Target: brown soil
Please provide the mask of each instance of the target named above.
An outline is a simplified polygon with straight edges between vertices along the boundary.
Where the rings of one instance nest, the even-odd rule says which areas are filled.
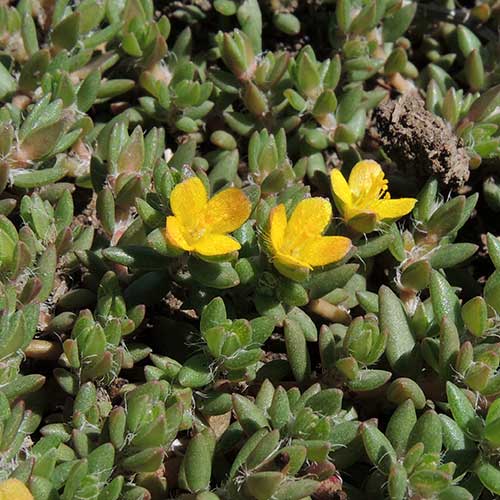
[[[398,99],[390,100],[378,107],[374,115],[375,123],[380,137],[380,141],[388,155],[397,165],[401,172],[416,175],[425,181],[430,175],[435,175],[443,186],[456,189],[462,186],[469,179],[469,157],[463,145],[445,122],[425,109],[425,103],[417,92],[408,92]]]

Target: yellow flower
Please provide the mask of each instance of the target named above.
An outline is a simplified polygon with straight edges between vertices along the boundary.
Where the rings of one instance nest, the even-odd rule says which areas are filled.
[[[331,182],[334,199],[337,207],[348,225],[360,232],[371,232],[380,221],[394,221],[411,212],[417,200],[412,198],[391,199],[388,190],[388,182],[381,167],[377,162],[370,160],[365,160],[357,163],[353,168],[347,182],[339,169],[334,169],[331,173]]]
[[[240,244],[233,238],[227,235],[241,226],[248,218],[251,212],[251,203],[241,189],[229,188],[218,193],[209,200],[207,192],[201,180],[197,177],[192,177],[175,186],[171,194],[170,203],[173,215],[166,218],[166,239],[175,248],[196,253],[201,256],[214,257],[229,254],[240,249]]]
[[[346,237],[334,236],[321,236],[330,222],[332,214],[331,204],[325,199],[317,197],[305,199],[298,203],[288,221],[284,204],[279,204],[271,210],[266,238],[272,258],[274,266],[283,274],[294,279],[298,277],[296,271],[306,274],[315,267],[324,266],[342,259],[352,247],[352,241]]]
[[[0,500],[33,500],[33,497],[28,488],[22,482],[17,479],[8,479],[0,483]]]

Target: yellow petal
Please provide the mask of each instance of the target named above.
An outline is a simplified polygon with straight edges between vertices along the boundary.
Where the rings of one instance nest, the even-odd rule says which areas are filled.
[[[170,204],[173,214],[179,218],[181,223],[187,227],[192,227],[206,207],[208,197],[206,189],[201,180],[197,177],[192,177],[176,185],[172,191],[170,199]]]
[[[193,250],[193,246],[189,244],[186,238],[183,230],[183,226],[181,221],[178,217],[174,216],[168,216],[166,222],[166,230],[165,234],[168,241],[171,245],[177,248],[184,250],[189,251]]]
[[[281,264],[283,266],[295,268],[299,268],[312,269],[312,266],[306,262],[298,259],[290,255],[279,252],[273,259],[273,263]]]
[[[284,247],[284,253],[291,253],[291,251],[304,244],[307,240],[320,236],[330,222],[332,214],[332,208],[330,202],[324,198],[317,197],[305,199],[298,203],[288,222],[285,234]]]
[[[351,188],[355,186],[362,186],[371,183],[373,178],[380,176],[380,174],[385,175],[380,165],[376,161],[370,160],[363,160],[356,163],[352,169],[350,173],[349,180],[349,184]]]
[[[229,236],[221,234],[207,234],[194,244],[194,251],[199,254],[207,257],[214,256],[225,255],[239,250],[241,246],[236,240]]]
[[[279,204],[271,210],[269,218],[269,237],[272,248],[273,253],[278,254],[283,244],[287,223],[286,209],[284,204]]]
[[[402,198],[398,199],[385,199],[381,200],[375,205],[374,210],[376,213],[379,220],[384,220],[388,219],[393,220],[398,219],[403,216],[411,212],[415,205],[417,200],[412,198]]]
[[[330,177],[331,181],[331,185],[332,191],[336,205],[339,211],[344,214],[346,208],[352,204],[352,197],[350,188],[346,180],[343,175],[339,169],[333,169]]]
[[[301,282],[308,278],[309,274],[312,269],[311,267],[304,263],[301,263],[293,259],[290,262],[286,257],[282,260],[273,260],[273,266],[277,269],[279,273],[292,280],[295,281]]]
[[[9,479],[0,483],[0,498],[4,498],[10,500],[33,500],[33,496],[27,487],[22,482],[17,479]]]
[[[249,218],[251,211],[251,204],[249,200],[242,190],[237,188],[229,188],[218,193],[209,200],[207,207],[205,221],[206,226],[210,232],[217,233],[229,233],[239,228]]]
[[[384,193],[387,189],[387,180],[381,167],[376,161],[370,160],[363,160],[355,164],[349,176],[349,185],[350,186],[354,204],[368,209],[371,204],[376,202]]]
[[[345,257],[352,247],[352,243],[349,238],[338,236],[321,236],[305,245],[298,257],[301,261],[306,261],[311,267],[324,266],[340,260]]]

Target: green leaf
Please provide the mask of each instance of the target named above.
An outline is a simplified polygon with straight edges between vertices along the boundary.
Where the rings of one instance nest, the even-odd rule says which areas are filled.
[[[253,433],[254,425],[248,428],[250,432],[250,437],[246,440],[233,461],[229,474],[229,478],[232,479],[243,465],[250,454],[261,440],[263,436],[267,435],[269,431],[265,428],[259,428]],[[246,402],[239,401],[235,401],[235,395],[233,395],[233,405],[236,411],[237,406],[244,416],[244,414],[247,402],[251,404],[247,399]],[[238,398],[246,399],[242,395]],[[253,412],[253,407],[251,409]]]
[[[301,479],[299,480],[293,480],[285,482],[273,496],[273,500],[300,500],[311,495],[315,492],[319,485],[318,481],[311,479]]]
[[[289,421],[292,416],[289,400],[286,391],[283,387],[279,386],[274,392],[272,402],[268,410],[272,425],[274,429],[280,429],[284,427]]]
[[[468,432],[470,423],[476,418],[476,413],[472,405],[461,389],[452,383],[447,381],[446,388],[447,396],[450,409],[454,419],[463,431]]]
[[[388,422],[385,434],[400,457],[406,450],[408,445],[408,441],[412,430],[417,420],[415,409],[412,399],[408,399],[401,403],[392,415]]]
[[[336,288],[343,288],[354,275],[359,268],[359,264],[345,264],[327,271],[316,273],[312,273],[306,285],[309,289],[311,299],[316,299],[322,297]]]
[[[411,379],[407,378],[399,378],[391,383],[387,390],[387,399],[396,404],[400,404],[407,400],[411,400],[417,409],[421,409],[425,406],[426,400],[425,394],[417,383]]]
[[[322,415],[327,416],[331,416],[340,411],[342,404],[342,400],[343,394],[341,390],[337,389],[323,389],[323,390],[314,395],[306,401],[306,406],[312,409]]]
[[[362,425],[361,430],[361,434],[366,452],[371,462],[383,472],[387,475],[392,465],[396,463],[397,458],[396,453],[390,442],[381,431],[372,425]]]
[[[496,109],[500,100],[500,84],[499,84],[492,87],[485,92],[477,99],[472,104],[466,116],[467,119],[473,122],[481,122]]]
[[[383,29],[383,38],[384,42],[395,42],[408,28],[415,15],[417,8],[417,2],[411,2],[398,9],[393,15],[384,18]]]
[[[97,69],[90,72],[85,78],[80,86],[77,93],[77,105],[80,111],[87,112],[92,106],[96,100],[99,89],[101,77],[100,73]]]
[[[209,365],[209,361],[204,354],[198,354],[191,357],[185,362],[178,375],[178,379],[180,384],[185,387],[202,387],[209,384],[212,380],[213,376]]]
[[[111,474],[114,465],[115,453],[114,446],[110,443],[105,443],[94,449],[87,457],[88,463],[88,472],[95,475],[101,482],[105,482]]]
[[[214,3],[214,9],[221,14],[225,16],[231,16],[235,14],[237,10],[237,6],[233,0],[215,0]]]
[[[281,472],[275,471],[263,471],[253,473],[248,476],[245,482],[245,488],[254,499],[261,500],[266,500],[273,497],[273,495],[279,487],[285,476]]]
[[[75,495],[78,489],[84,478],[87,474],[88,469],[88,465],[87,460],[82,459],[75,462],[70,471],[65,483],[63,495],[61,496],[62,500],[71,500]]]
[[[260,429],[268,426],[267,419],[263,411],[245,397],[238,394],[233,394],[232,397],[234,410],[239,423],[247,434],[251,435]]]
[[[428,497],[436,494],[445,489],[451,483],[451,477],[444,472],[436,470],[421,470],[416,472],[411,476],[410,481],[411,486],[417,490],[422,495]]]
[[[52,32],[52,41],[57,47],[69,50],[75,45],[78,39],[79,34],[80,12],[74,12],[67,16],[55,26]]]
[[[475,49],[477,50],[481,48],[481,42],[473,32],[462,24],[457,27],[457,37],[458,45],[461,51],[463,56],[466,57]]]
[[[500,239],[496,237],[493,234],[489,233],[487,235],[487,245],[488,251],[490,258],[496,269],[500,269]]]
[[[288,312],[287,317],[288,319],[298,324],[302,330],[304,336],[308,342],[316,342],[318,339],[318,335],[316,326],[310,317],[301,309],[297,307],[294,307]]]
[[[401,283],[405,288],[412,289],[419,291],[425,289],[428,285],[431,273],[431,266],[427,260],[420,260],[415,262],[414,262],[404,269],[404,270],[401,274]]]
[[[13,93],[16,89],[17,85],[15,80],[10,73],[1,62],[0,65],[0,100],[2,100],[9,94]]]
[[[223,325],[227,320],[226,310],[224,302],[221,297],[216,297],[209,302],[203,309],[201,316],[200,325],[200,329],[202,333],[204,333],[213,327]]]
[[[408,445],[410,447],[418,443],[423,443],[425,453],[440,453],[442,445],[442,432],[440,419],[436,412],[429,410],[422,415],[418,419],[410,435]]]
[[[208,442],[204,432],[193,435],[190,440],[185,454],[183,464],[186,481],[190,491],[195,492],[206,490],[209,486],[212,469],[212,449]]]
[[[361,392],[366,391],[371,391],[380,387],[384,385],[391,378],[392,374],[391,372],[383,370],[369,369],[365,369],[359,371],[357,375],[354,379],[347,382],[348,387],[352,390]]]
[[[440,238],[454,231],[461,221],[462,220],[466,204],[466,200],[465,196],[458,196],[441,205],[437,210],[435,210],[426,225],[429,232],[433,234],[436,238]]]
[[[232,288],[239,284],[239,277],[236,271],[229,262],[207,262],[194,258],[190,258],[188,264],[191,274],[196,281],[205,286],[220,289]]]
[[[438,500],[473,500],[474,497],[467,489],[460,486],[453,485],[447,488],[443,491],[439,493]]]
[[[144,450],[123,459],[121,462],[122,467],[127,470],[134,472],[155,472],[161,465],[164,453],[163,448],[149,448]]]
[[[460,347],[460,340],[457,328],[453,322],[445,316],[441,322],[439,348],[439,366],[441,377],[446,380],[451,378],[455,372],[455,363]]]
[[[391,466],[389,473],[387,490],[388,489],[390,500],[404,500],[406,494],[408,482],[408,476],[406,471],[403,465],[399,463],[396,463]]]
[[[483,461],[476,467],[475,471],[481,482],[492,494],[500,495],[500,469],[489,463]]]
[[[497,270],[489,277],[485,285],[484,290],[484,298],[487,303],[498,313],[500,312],[500,271]]]
[[[291,36],[296,35],[301,31],[301,25],[299,19],[294,15],[290,13],[276,13],[273,18],[273,23],[276,28],[282,32],[286,34]]]
[[[338,0],[336,3],[336,9],[335,13],[338,26],[343,33],[348,33],[349,28],[352,20],[351,5],[351,0]]]
[[[124,476],[117,476],[108,484],[104,487],[99,495],[98,500],[118,500],[123,487],[124,481]]]
[[[284,320],[285,340],[288,360],[295,378],[299,383],[304,381],[309,377],[311,368],[310,365],[310,359],[304,334],[299,324],[292,320]]]
[[[437,271],[433,271],[431,275],[430,285],[429,289],[435,318],[439,325],[442,322],[444,317],[448,317],[450,322],[454,323],[459,332],[463,329],[463,325],[460,308],[460,302],[453,289],[444,276]]]
[[[255,469],[267,462],[272,456],[279,446],[280,434],[279,430],[275,429],[264,436],[262,438],[249,455],[245,464],[250,470]]]
[[[484,430],[484,436],[492,445],[496,447],[500,446],[500,418],[496,418],[498,419],[488,422]]]
[[[391,289],[383,285],[379,291],[379,313],[381,332],[387,332],[388,336],[386,350],[386,355],[390,365],[394,368],[397,373],[405,374],[409,374],[415,371],[417,364],[414,351],[416,345],[406,313],[401,302]]]
[[[444,245],[433,251],[430,260],[431,265],[435,269],[444,269],[453,267],[458,265],[470,258],[476,253],[478,246],[471,243],[455,243],[457,244]]]
[[[23,44],[29,56],[31,56],[39,50],[36,28],[33,18],[31,14],[25,14],[22,21],[21,32],[22,34]]]
[[[443,440],[443,444],[446,451],[444,461],[454,461],[457,465],[457,474],[460,474],[469,469],[470,465],[475,459],[477,454],[475,450],[476,446],[474,442],[466,436],[454,419],[443,414],[439,415],[441,421]]]

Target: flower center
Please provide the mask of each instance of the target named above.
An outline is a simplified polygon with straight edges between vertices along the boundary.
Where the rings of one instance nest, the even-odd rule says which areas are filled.
[[[363,184],[360,189],[353,190],[352,194],[353,204],[354,208],[362,209],[373,208],[373,204],[382,198],[389,198],[390,196],[387,190],[388,188],[388,182],[385,178],[383,172],[381,172],[370,179],[370,181]]]
[[[282,252],[300,261],[304,248],[311,240],[316,235],[307,231],[303,231],[298,235],[294,235],[297,237],[290,238],[286,241],[282,247]]]
[[[185,232],[184,236],[187,242],[191,245],[195,244],[197,242],[208,232],[208,228],[206,222],[204,214],[196,214],[193,218],[190,224],[185,225]]]

